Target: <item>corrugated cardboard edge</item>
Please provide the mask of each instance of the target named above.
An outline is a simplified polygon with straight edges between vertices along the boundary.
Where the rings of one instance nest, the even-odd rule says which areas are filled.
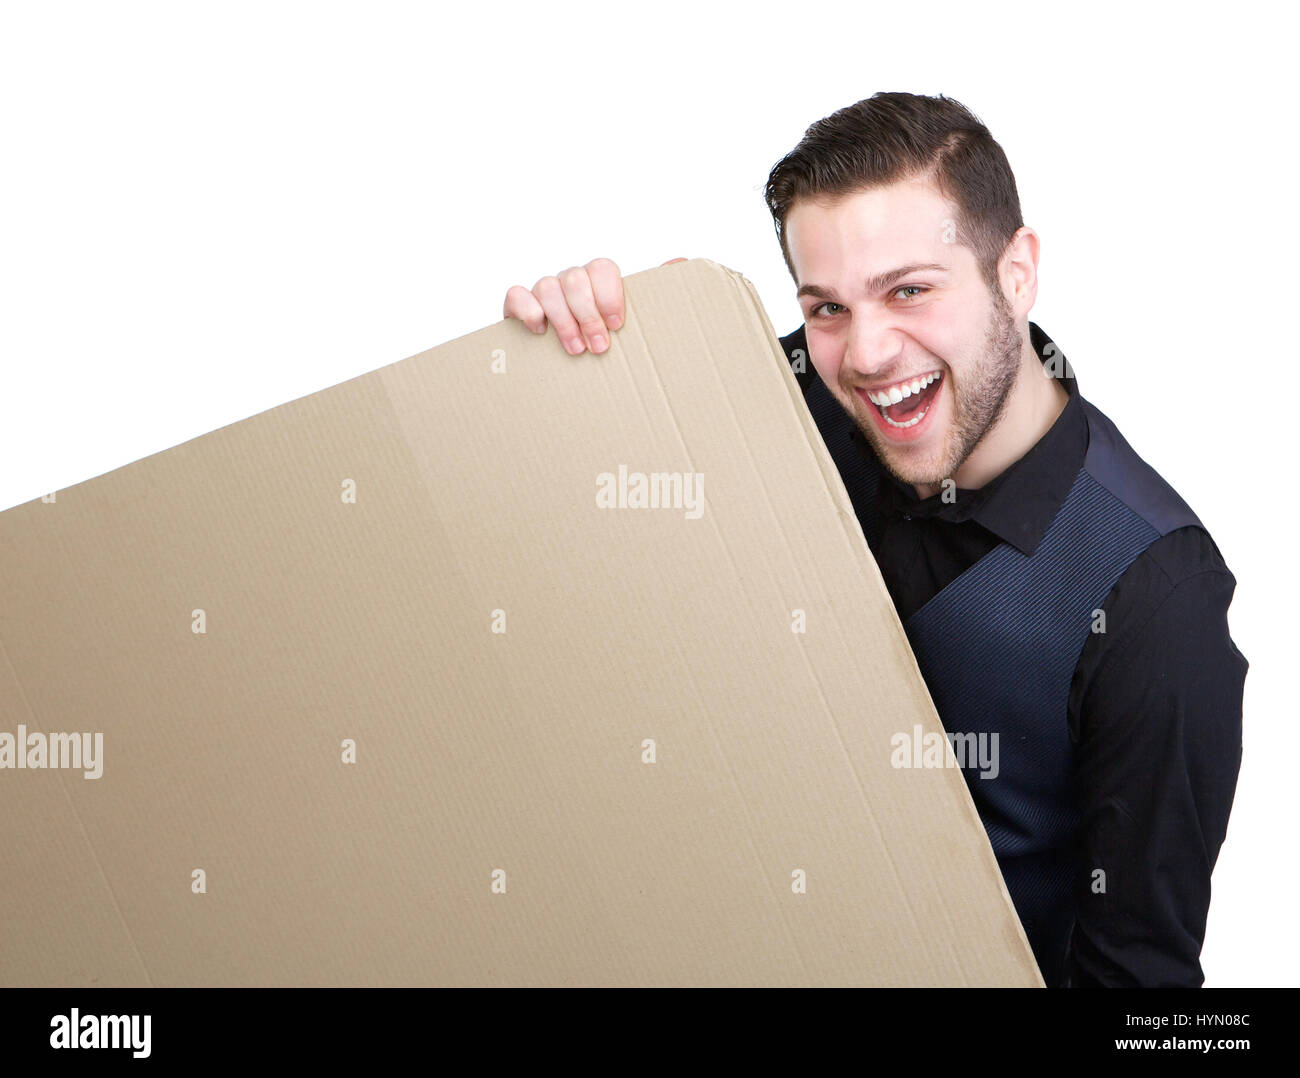
[[[770,340],[772,360],[781,370],[790,398],[790,403],[806,436],[811,454],[823,476],[828,494],[837,511],[841,524],[848,536],[863,575],[874,580],[877,587],[887,593],[887,587],[874,559],[846,488],[804,400],[803,394],[755,287],[744,275],[721,264],[702,258],[690,260],[708,265],[729,279],[746,300],[764,327]],[[985,839],[979,855],[995,878],[1027,953],[1032,951],[990,843]],[[890,603],[893,629],[910,660],[917,679],[925,688],[925,693],[933,719],[933,732],[943,731],[944,727],[896,610]],[[982,836],[987,832],[964,781],[962,803],[968,819]],[[1038,987],[1046,987],[1034,962],[1034,974]]]

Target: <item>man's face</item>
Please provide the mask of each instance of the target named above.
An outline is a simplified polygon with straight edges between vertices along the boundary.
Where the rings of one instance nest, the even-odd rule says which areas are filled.
[[[902,481],[929,489],[952,477],[999,416],[1019,370],[1023,337],[1000,290],[992,296],[982,278],[973,252],[955,242],[956,208],[928,185],[912,180],[825,201],[797,201],[786,217],[787,243],[797,278],[811,361],[825,384],[856,421],[883,464]],[[881,410],[879,400],[897,401]]]

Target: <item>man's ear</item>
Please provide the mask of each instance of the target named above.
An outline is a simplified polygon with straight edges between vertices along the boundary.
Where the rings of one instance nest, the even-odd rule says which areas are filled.
[[[998,277],[1006,301],[1017,321],[1025,319],[1036,301],[1038,282],[1037,271],[1040,248],[1039,237],[1033,229],[1022,225],[1007,244],[999,261]]]

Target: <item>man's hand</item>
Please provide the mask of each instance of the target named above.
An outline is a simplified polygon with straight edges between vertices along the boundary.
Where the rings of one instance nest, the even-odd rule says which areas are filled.
[[[598,354],[608,349],[611,331],[621,328],[625,317],[625,309],[622,278],[619,268],[610,258],[597,258],[582,267],[571,267],[554,276],[542,277],[530,291],[519,285],[512,286],[505,296],[503,318],[517,318],[534,333],[545,333],[548,323],[554,325],[558,336],[569,354],[577,355],[588,349]],[[674,258],[662,264],[666,265],[686,259]]]

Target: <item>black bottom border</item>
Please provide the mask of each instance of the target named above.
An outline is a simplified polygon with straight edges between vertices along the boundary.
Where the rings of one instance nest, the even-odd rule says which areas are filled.
[[[461,989],[307,988],[219,989],[13,988],[0,990],[0,1040],[6,1065],[23,1058],[41,1065],[100,1065],[113,1059],[137,1067],[271,1061],[336,1065],[410,1060],[446,1063],[465,1051],[489,1064],[518,1052],[523,1058],[620,1067],[649,1065],[657,1053],[669,1064],[758,1059],[765,1063],[816,1062],[828,1051],[868,1061],[968,1061],[983,1056],[989,1062],[1063,1060],[1082,1062],[1156,1056],[1184,1062],[1199,1057],[1224,1065],[1229,1057],[1287,1054],[1298,989],[1113,990],[1109,991],[834,989]],[[51,1046],[71,1034],[74,1008],[81,1038],[124,1028],[124,1023],[99,1023],[99,1016],[139,1016],[134,1030],[141,1035],[149,1015],[149,1055],[137,1056],[133,1047]]]

